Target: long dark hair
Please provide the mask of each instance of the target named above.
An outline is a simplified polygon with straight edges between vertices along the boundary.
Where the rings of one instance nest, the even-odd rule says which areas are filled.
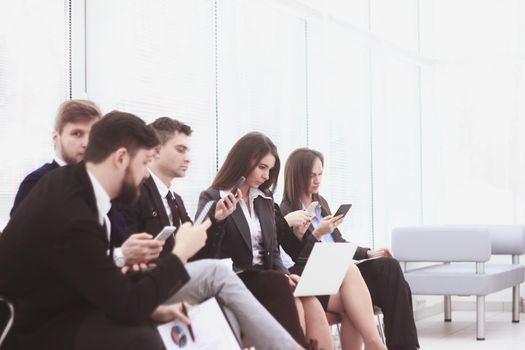
[[[250,132],[239,139],[230,150],[223,164],[219,170],[212,184],[213,187],[223,190],[231,188],[241,176],[248,177],[252,170],[258,165],[259,161],[267,155],[272,154],[275,158],[275,164],[269,173],[269,179],[258,188],[266,192],[270,187],[272,191],[276,188],[278,175],[280,170],[280,160],[277,153],[277,149],[273,142],[265,135],[259,132]]]
[[[324,167],[324,158],[321,152],[307,148],[299,148],[292,152],[288,158],[285,165],[284,175],[285,179],[283,199],[282,202],[288,204],[292,211],[302,209],[301,197],[306,194],[310,185],[312,171],[315,160],[319,159]],[[320,199],[318,194],[314,194],[312,200],[317,201],[323,206],[324,200]],[[328,208],[322,208],[326,210]]]

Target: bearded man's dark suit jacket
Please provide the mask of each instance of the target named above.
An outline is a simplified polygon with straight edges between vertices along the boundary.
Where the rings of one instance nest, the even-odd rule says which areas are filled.
[[[125,227],[117,227],[122,225],[116,222],[111,218],[112,224],[117,231],[133,233],[142,232],[146,232],[154,236],[161,231],[163,227],[171,225],[160,194],[153,178],[150,176],[141,187],[140,191],[141,193],[137,203],[130,205],[122,205]],[[212,225],[207,232],[208,236],[206,246],[190,259],[195,260],[208,257],[213,258],[217,257],[217,252],[222,240],[221,229],[221,225],[216,222],[212,218]],[[188,214],[181,197],[177,194],[173,192],[178,211],[174,217],[178,217],[172,225],[179,227],[181,223],[192,222],[192,220]],[[161,254],[163,256],[170,253],[176,243],[172,234],[166,241]]]
[[[187,282],[189,277],[181,261],[175,255],[166,255],[157,262],[158,267],[132,279],[122,274],[107,253],[109,244],[105,230],[100,224],[94,191],[86,170],[85,163],[63,167],[42,178],[20,205],[0,237],[0,294],[15,304],[15,319],[4,349],[73,349],[76,335],[84,319],[94,312],[101,312],[117,324],[135,325],[147,322],[152,311]]]
[[[21,183],[17,192],[12,209],[9,216],[13,216],[15,211],[23,200],[29,193],[31,190],[40,180],[42,178],[53,170],[58,168],[61,166],[54,160],[50,163],[46,163],[46,164],[27,175]],[[112,223],[111,228],[111,237],[113,241],[121,243],[131,234],[125,225],[125,223],[120,203],[113,201],[112,203],[112,207],[108,215]]]
[[[415,346],[419,347],[416,327],[414,322],[411,290],[396,259],[387,257],[369,260],[357,265],[370,292],[373,304],[380,307],[384,315],[386,342],[388,348],[414,349]],[[311,224],[301,240],[297,238],[283,216],[293,211],[289,205],[283,202],[280,207],[275,205],[276,222],[278,226],[278,241],[296,264],[289,270],[294,273],[301,274],[315,243],[318,242],[313,233],[314,228]],[[369,248],[358,247],[353,259],[358,260],[366,259]],[[319,202],[322,208],[322,217],[331,215],[328,204],[324,198],[319,195]],[[347,242],[342,236],[340,231],[336,228],[331,235],[336,243],[343,243]]]

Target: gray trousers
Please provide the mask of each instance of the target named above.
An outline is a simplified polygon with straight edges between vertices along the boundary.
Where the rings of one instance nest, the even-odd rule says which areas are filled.
[[[224,307],[229,320],[238,336],[240,332],[249,339],[258,350],[281,350],[298,348],[298,344],[287,332],[255,298],[233,271],[220,261],[208,259],[187,263],[185,267],[190,277],[190,281],[186,284],[172,297],[166,301],[166,304],[184,301],[191,304],[197,304],[211,297],[216,297]]]

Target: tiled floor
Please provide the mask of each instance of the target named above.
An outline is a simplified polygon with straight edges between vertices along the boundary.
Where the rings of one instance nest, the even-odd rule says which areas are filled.
[[[486,312],[486,341],[476,341],[476,312],[456,311],[452,313],[452,323],[447,323],[443,322],[443,314],[441,314],[417,321],[418,333],[422,350],[467,350],[472,349],[489,350],[496,350],[525,349],[525,321],[524,314],[521,314],[521,323],[511,323],[511,312]]]
[[[468,350],[472,349],[487,350],[525,350],[525,315],[521,313],[521,323],[511,323],[511,312],[486,312],[486,341],[476,341],[476,316],[475,312],[460,311],[454,311],[452,315],[452,323],[447,323],[443,322],[443,314],[437,315],[416,321],[421,348],[421,350]],[[334,342],[335,350],[341,350],[336,331],[334,328]]]

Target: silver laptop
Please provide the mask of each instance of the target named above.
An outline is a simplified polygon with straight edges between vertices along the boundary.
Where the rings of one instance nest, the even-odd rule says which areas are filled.
[[[299,282],[294,292],[294,296],[299,297],[304,296],[329,295],[336,294],[339,289],[348,268],[353,262],[353,257],[357,249],[357,245],[350,243],[316,243],[309,257]]]

